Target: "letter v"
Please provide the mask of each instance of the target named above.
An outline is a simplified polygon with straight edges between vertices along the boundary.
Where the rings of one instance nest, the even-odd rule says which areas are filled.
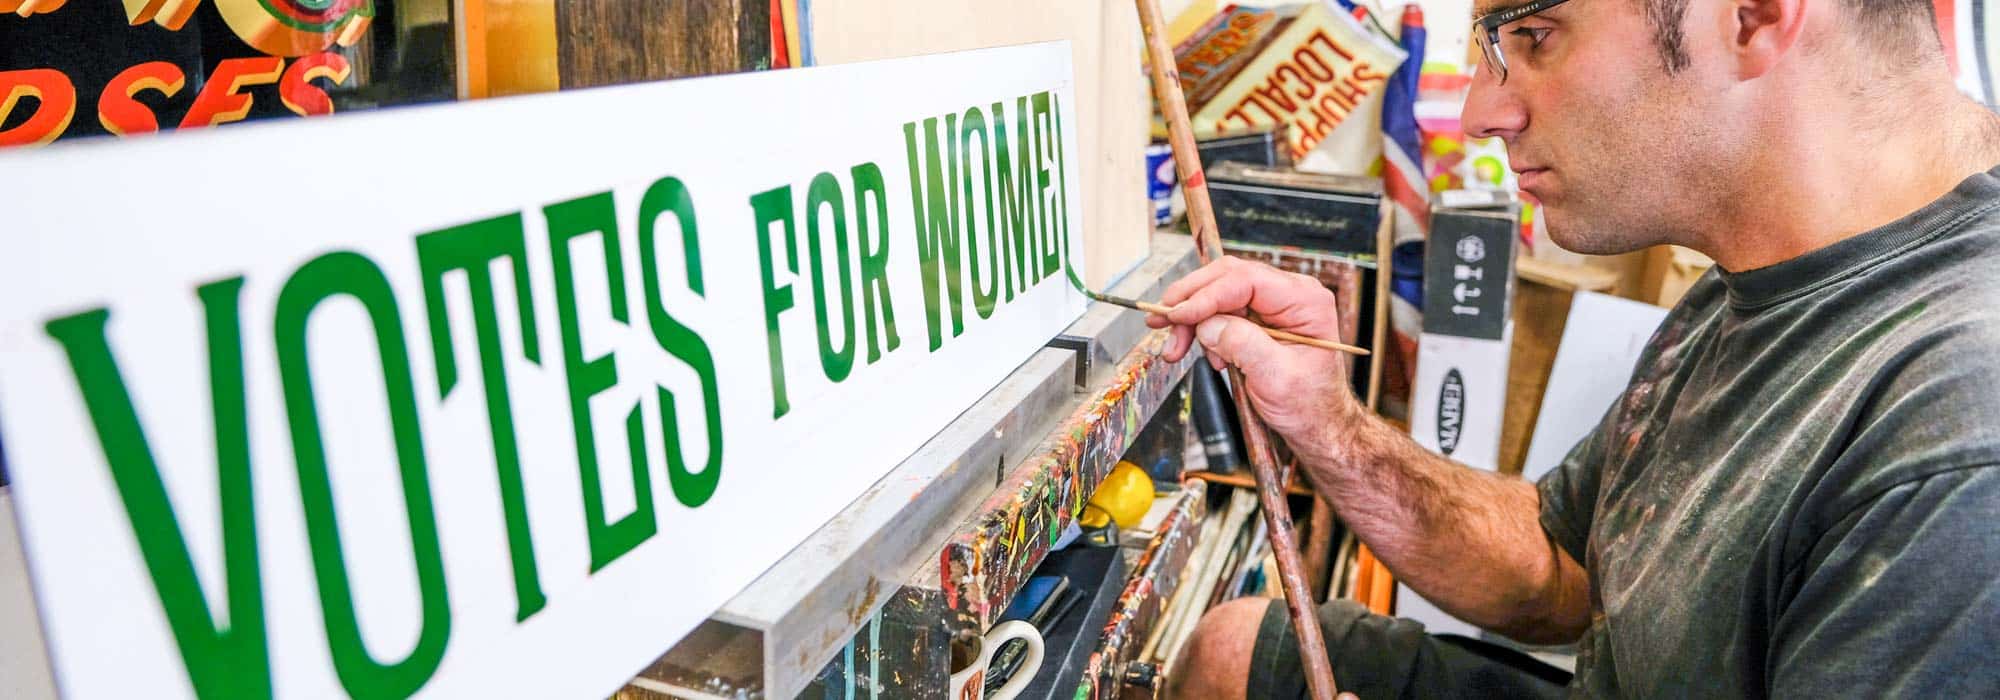
[[[64,347],[167,619],[180,650],[196,695],[202,698],[269,698],[273,694],[264,615],[247,431],[245,388],[238,300],[243,281],[240,277],[204,285],[196,290],[205,310],[228,611],[227,622],[220,625],[209,609],[182,531],[125,383],[104,334],[110,311],[101,308],[47,322],[45,331]]]

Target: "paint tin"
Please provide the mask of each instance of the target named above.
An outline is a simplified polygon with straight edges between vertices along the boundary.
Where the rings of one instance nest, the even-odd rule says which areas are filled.
[[[1172,221],[1172,200],[1177,178],[1171,147],[1167,144],[1155,143],[1149,145],[1145,151],[1149,199],[1152,205],[1155,226],[1164,226]]]

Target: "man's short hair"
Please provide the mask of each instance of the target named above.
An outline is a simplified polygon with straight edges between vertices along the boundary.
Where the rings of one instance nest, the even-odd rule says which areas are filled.
[[[1842,0],[1840,4],[1849,15],[1851,31],[1863,32],[1866,45],[1889,52],[1916,50],[1941,51],[1933,0]],[[1676,72],[1688,65],[1689,59],[1682,45],[1684,38],[1682,26],[1689,0],[1644,0],[1648,22],[1653,26],[1656,47],[1668,72]]]

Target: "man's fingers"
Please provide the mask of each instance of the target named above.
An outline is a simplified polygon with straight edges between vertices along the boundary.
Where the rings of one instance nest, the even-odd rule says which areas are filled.
[[[1247,370],[1274,369],[1265,364],[1281,361],[1282,346],[1263,333],[1262,329],[1245,319],[1233,316],[1215,316],[1201,322],[1195,329],[1195,334],[1208,355],[1221,364],[1233,365]]]
[[[1315,336],[1329,337],[1338,330],[1333,294],[1310,277],[1281,271],[1263,264],[1238,262],[1226,265],[1212,264],[1197,272],[1218,272],[1199,279],[1192,275],[1183,282],[1200,282],[1199,286],[1189,289],[1175,289],[1176,295],[1163,297],[1162,302],[1173,307],[1164,317],[1173,324],[1193,325],[1218,314],[1241,315],[1247,310],[1256,314],[1275,327]]]
[[[1161,296],[1161,304],[1169,306],[1173,306],[1188,298],[1194,291],[1231,272],[1240,265],[1241,261],[1228,257],[1223,257],[1204,265],[1170,285]]]
[[[1162,357],[1169,362],[1178,362],[1184,357],[1191,347],[1193,340],[1193,329],[1188,326],[1174,326],[1167,344],[1162,353]]]

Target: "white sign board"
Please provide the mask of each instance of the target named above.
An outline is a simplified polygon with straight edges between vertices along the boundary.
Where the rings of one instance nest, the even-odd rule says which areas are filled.
[[[1069,44],[1053,43],[884,62],[622,87],[0,154],[5,253],[0,255],[0,431],[58,687],[70,697],[605,697],[924,442],[1080,314],[1086,302],[1064,278],[1078,260],[1082,200]]]

